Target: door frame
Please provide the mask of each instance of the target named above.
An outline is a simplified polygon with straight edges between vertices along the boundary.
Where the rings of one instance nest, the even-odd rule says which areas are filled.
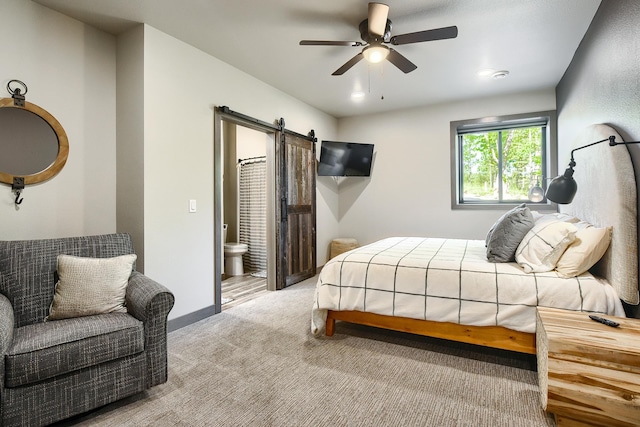
[[[222,149],[224,141],[223,130],[225,122],[246,127],[266,134],[272,137],[273,143],[267,145],[267,173],[274,176],[267,178],[267,254],[268,258],[267,285],[267,290],[276,290],[275,280],[276,276],[276,267],[275,263],[276,253],[275,225],[276,209],[274,196],[275,172],[275,166],[276,134],[280,129],[279,125],[267,123],[231,110],[227,106],[214,107],[214,139],[213,162],[214,186],[214,315],[222,311],[221,288],[222,265],[224,261],[223,236],[223,202],[222,198],[223,160],[223,154]]]

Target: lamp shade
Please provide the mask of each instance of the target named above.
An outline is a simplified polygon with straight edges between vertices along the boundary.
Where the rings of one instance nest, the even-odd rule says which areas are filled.
[[[564,174],[553,179],[549,184],[546,194],[547,199],[559,204],[567,204],[571,203],[577,191],[577,182],[572,178],[573,170],[567,169]]]
[[[529,201],[537,203],[540,202],[545,199],[544,198],[544,190],[537,184],[531,188],[528,194]]]
[[[377,63],[382,61],[386,58],[389,53],[389,49],[385,46],[381,45],[371,45],[363,49],[362,53],[366,60],[371,63]]]

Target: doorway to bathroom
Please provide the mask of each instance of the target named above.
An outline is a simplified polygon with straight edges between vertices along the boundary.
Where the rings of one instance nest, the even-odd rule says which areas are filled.
[[[267,291],[268,266],[267,223],[267,194],[272,192],[273,185],[272,172],[272,159],[268,159],[267,147],[273,144],[274,135],[233,123],[225,122],[223,130],[223,191],[222,195],[223,215],[223,270],[221,288],[221,302],[223,310],[259,296]]]
[[[252,238],[259,241],[259,225],[243,233],[242,216],[251,217],[251,211],[261,212],[254,205],[266,204],[266,279],[266,290],[279,290],[316,274],[316,236],[315,177],[316,173],[315,134],[313,130],[304,135],[285,129],[284,118],[272,124],[232,111],[227,107],[216,107],[214,122],[214,240],[215,244],[214,271],[215,284],[214,303],[216,314],[222,310],[223,282],[227,291],[231,284],[237,289],[245,285],[256,291],[264,290],[262,285],[249,284],[264,275],[264,266],[260,266],[260,245],[256,245],[256,260],[247,260]],[[245,197],[240,190],[240,170],[245,169],[248,175],[261,168],[266,171],[265,181],[257,191],[266,194],[266,201],[259,202],[247,192]],[[255,180],[249,179],[245,185],[254,186]],[[240,206],[243,197],[247,198],[247,202]],[[226,281],[230,275],[234,280]],[[225,300],[229,305],[234,301]],[[256,294],[251,289],[246,292]]]

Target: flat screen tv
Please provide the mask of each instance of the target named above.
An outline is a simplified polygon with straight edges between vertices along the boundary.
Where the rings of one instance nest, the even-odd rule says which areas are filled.
[[[318,166],[318,176],[370,176],[374,145],[370,144],[330,141],[322,141],[321,145],[320,160]]]

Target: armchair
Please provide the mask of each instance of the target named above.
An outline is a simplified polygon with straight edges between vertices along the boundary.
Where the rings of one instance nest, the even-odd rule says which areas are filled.
[[[131,274],[126,287],[125,304],[127,312],[116,312],[46,321],[54,297],[57,257],[62,254],[92,258],[110,258],[134,253],[130,236],[126,234],[104,235],[40,240],[0,241],[0,426],[38,426],[49,424],[99,407],[165,382],[167,378],[167,317],[175,298],[168,289],[135,270]]]

